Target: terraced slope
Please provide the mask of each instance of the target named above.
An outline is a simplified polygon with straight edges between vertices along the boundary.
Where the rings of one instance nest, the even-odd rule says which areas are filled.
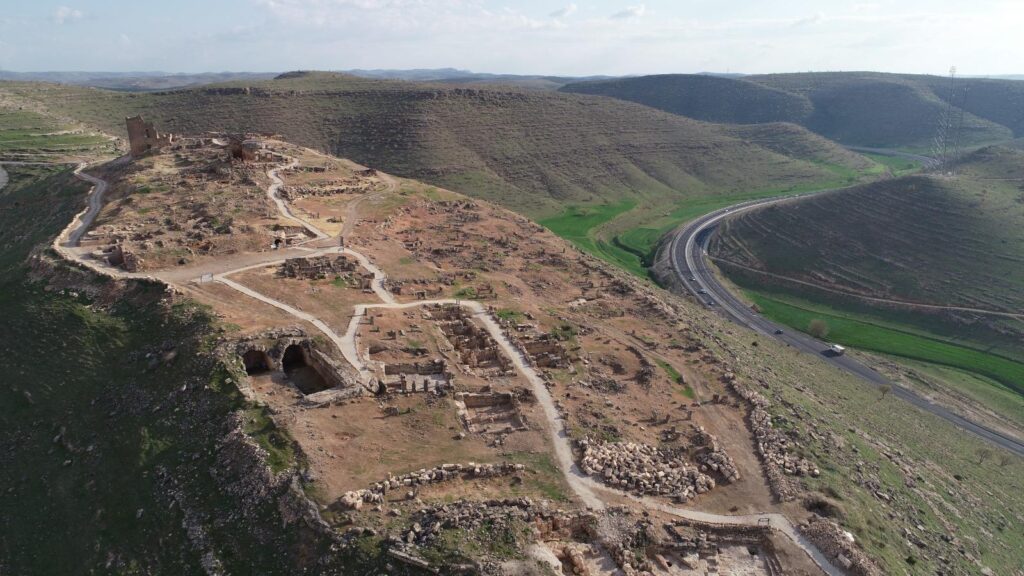
[[[140,112],[166,130],[192,132],[214,129],[267,131],[279,133],[293,141],[332,152],[404,176],[413,177],[498,202],[535,217],[556,214],[568,204],[616,203],[632,197],[639,205],[656,211],[691,197],[804,184],[833,177],[826,167],[734,137],[723,127],[682,118],[631,103],[587,96],[507,89],[477,89],[365,79],[327,73],[291,73],[271,81],[159,93],[133,94],[41,84],[1,84],[1,88],[116,134],[123,134],[123,116]],[[800,139],[806,136],[788,131],[779,137]],[[809,147],[798,142],[793,148]]]
[[[1024,356],[1024,281],[1024,153],[1004,147],[988,147],[971,154],[959,167],[959,175],[953,178],[924,175],[908,176],[746,214],[726,222],[711,244],[711,254],[737,283],[775,298],[759,302],[804,329],[808,318],[829,316],[835,327],[850,319],[980,351],[989,357],[957,363],[951,360],[965,351],[951,350],[925,354],[920,348],[912,356],[971,369],[1024,392],[1024,364],[997,370],[1003,358],[1021,362]],[[904,336],[878,334],[857,343],[865,347],[895,353],[900,351],[883,345],[882,339]],[[868,330],[868,325],[858,325],[853,332]]]
[[[957,79],[957,91],[951,93],[949,79],[936,76],[844,72],[758,75],[734,79],[687,75],[664,75],[570,84],[561,89],[603,95],[640,103],[688,117],[732,123],[794,122],[828,138],[847,145],[928,149],[936,132],[937,122],[952,101],[953,106],[964,108],[962,142],[967,146],[988,144],[1024,135],[1024,82],[1009,80]]]
[[[715,122],[747,124],[777,122],[803,122],[813,111],[813,104],[803,96],[740,79],[701,75],[668,74],[628,78],[572,83],[560,88],[563,92],[600,95],[641,103],[665,111],[696,119]]]

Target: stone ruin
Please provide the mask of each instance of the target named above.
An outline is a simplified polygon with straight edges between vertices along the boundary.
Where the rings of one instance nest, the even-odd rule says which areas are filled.
[[[607,485],[639,495],[660,495],[673,497],[677,502],[684,503],[696,496],[707,492],[716,486],[715,480],[685,460],[679,451],[630,442],[604,442],[587,437],[579,442],[581,470],[586,474],[594,476]]]
[[[254,163],[265,163],[285,160],[281,155],[269,149],[264,138],[269,135],[247,133],[245,134],[227,134],[223,135],[227,141],[226,148],[229,160],[233,162]]]
[[[119,267],[128,272],[133,273],[138,271],[144,261],[121,243],[101,247],[91,252],[90,257],[97,260],[103,261],[112,266]]]
[[[333,256],[298,257],[286,259],[280,266],[279,273],[282,277],[313,280],[320,280],[349,274],[355,271],[357,267],[356,263],[343,255]]]
[[[502,327],[506,336],[534,366],[541,368],[568,369],[574,373],[572,359],[560,340],[552,334],[538,332],[535,325],[517,322],[511,319],[499,319],[499,323]]]
[[[130,155],[137,159],[152,150],[158,150],[173,143],[175,139],[173,134],[166,133],[162,134],[156,130],[153,123],[147,122],[140,116],[125,118],[129,141]]]
[[[465,465],[461,464],[443,464],[430,469],[422,469],[396,477],[389,474],[387,479],[376,483],[365,489],[345,492],[335,504],[343,510],[358,510],[366,503],[374,504],[383,503],[386,495],[395,490],[410,490],[414,493],[419,487],[461,479],[470,480],[515,475],[525,471],[525,465],[509,463],[485,464],[470,462]]]
[[[435,359],[427,362],[399,363],[384,364],[382,377],[379,377],[376,392],[379,395],[397,393],[403,394],[419,392],[442,393],[448,388],[453,380],[454,376],[443,359]]]
[[[240,360],[247,374],[253,376],[268,373],[284,373],[284,377],[307,398],[313,399],[328,391],[358,391],[362,390],[343,366],[316,348],[315,344],[299,329],[273,330],[233,343],[233,352]]]
[[[464,392],[457,394],[455,399],[459,418],[468,432],[484,434],[505,434],[517,431],[521,431],[527,428],[519,409],[519,398],[513,392],[497,392],[483,391],[481,392]]]
[[[436,320],[438,326],[450,345],[458,354],[459,360],[467,373],[477,373],[484,376],[505,375],[514,372],[512,362],[501,350],[495,341],[486,330],[477,325],[459,305],[438,305],[430,308],[428,312],[431,318]]]
[[[664,529],[670,538],[660,543],[653,555],[654,565],[665,571],[677,567],[708,574],[732,574],[735,567],[731,565],[728,549],[738,549],[743,561],[743,574],[771,576],[783,576],[785,572],[779,560],[771,539],[772,531],[770,524],[753,526],[712,524],[685,519],[681,519],[664,524]],[[751,556],[757,559],[754,563]]]

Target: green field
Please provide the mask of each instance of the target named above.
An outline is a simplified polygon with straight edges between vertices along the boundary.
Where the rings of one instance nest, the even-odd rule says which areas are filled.
[[[48,117],[29,111],[0,108],[0,158],[26,160],[47,159],[55,156],[87,154],[101,149],[113,151],[111,142],[103,135],[81,130],[68,130],[70,127]]]
[[[801,194],[848,185],[863,177],[877,174],[873,167],[861,173],[841,166],[825,165],[826,169],[838,177],[831,180],[746,192],[697,197],[683,200],[671,211],[650,219],[649,224],[631,228],[619,233],[607,232],[602,229],[620,217],[638,208],[638,203],[631,199],[612,204],[571,206],[558,216],[539,220],[540,224],[589,253],[643,278],[649,277],[648,268],[661,238],[680,225],[710,212],[745,201],[792,194]]]
[[[868,153],[861,154],[869,158],[875,162],[888,168],[894,176],[901,176],[918,171],[922,168],[921,163],[916,161],[904,158]]]
[[[1024,363],[949,341],[935,335],[929,335],[909,326],[899,326],[889,321],[861,316],[854,317],[837,310],[792,298],[745,290],[748,296],[768,318],[805,332],[812,319],[824,319],[829,329],[827,340],[844,345],[955,368],[992,379],[1024,396]]]
[[[584,251],[621,267],[639,276],[646,277],[646,272],[636,255],[597,238],[596,230],[622,214],[636,208],[636,200],[625,200],[616,204],[606,204],[594,206],[574,206],[569,208],[559,216],[540,220],[539,223],[558,235],[568,240]]]

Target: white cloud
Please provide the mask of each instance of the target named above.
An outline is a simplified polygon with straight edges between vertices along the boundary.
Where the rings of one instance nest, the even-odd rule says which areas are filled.
[[[633,6],[629,6],[622,10],[611,15],[610,18],[620,20],[637,18],[643,16],[646,12],[646,6],[643,4]]]
[[[792,24],[793,27],[798,27],[809,26],[817,24],[824,20],[824,13],[819,12],[809,16],[795,20]]]
[[[82,11],[66,6],[60,6],[55,11],[52,16],[53,19],[57,24],[62,25],[68,22],[82,19],[84,15]]]
[[[574,3],[570,3],[570,4],[549,14],[551,18],[559,19],[567,17],[572,15],[578,10],[578,6]]]

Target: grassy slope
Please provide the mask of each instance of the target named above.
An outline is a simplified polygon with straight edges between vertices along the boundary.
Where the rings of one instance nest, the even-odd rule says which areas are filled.
[[[806,331],[811,321],[817,319],[825,321],[829,329],[828,340],[860,349],[881,352],[965,370],[992,379],[1024,396],[1024,363],[1002,357],[982,349],[971,347],[970,343],[956,342],[940,336],[926,333],[912,325],[902,326],[882,318],[874,318],[831,309],[810,302],[748,290],[750,298],[766,316],[787,325]]]
[[[57,160],[69,158],[87,158],[112,152],[113,146],[106,137],[83,129],[69,122],[45,115],[35,110],[18,105],[17,101],[0,98],[0,159],[17,160]]]
[[[929,149],[939,119],[950,99],[949,80],[943,77],[844,72],[764,75],[734,79],[689,75],[665,75],[570,84],[561,90],[599,94],[641,103],[688,117],[741,124],[782,121],[795,122],[831,139],[845,144],[879,147]],[[960,91],[952,98],[954,105],[965,107],[962,143],[968,146],[1004,141],[1024,133],[1024,118],[1019,112],[1024,101],[1024,83],[1005,80],[959,79],[958,90],[968,86],[967,100]]]
[[[48,286],[28,279],[27,252],[54,235],[82,207],[85,187],[64,170],[34,167],[9,167],[12,180],[0,196],[0,313],[7,336],[0,342],[0,407],[0,429],[5,445],[0,457],[0,572],[13,574],[128,573],[200,574],[202,560],[183,523],[186,519],[204,532],[204,546],[216,553],[229,573],[293,573],[302,563],[324,552],[324,540],[284,527],[274,499],[242,501],[213,480],[212,471],[225,472],[217,463],[217,447],[228,415],[244,405],[240,395],[204,352],[214,334],[211,316],[187,303],[164,310],[161,287],[128,287],[108,309],[81,295],[48,290]],[[150,367],[144,352],[157,349],[170,341],[178,350],[175,361]],[[252,432],[266,447],[286,447],[288,442],[264,422],[263,429]],[[81,277],[75,285],[87,284],[100,294],[114,287],[109,282]],[[287,458],[289,451],[274,449],[271,458]],[[241,513],[249,505],[254,517]]]
[[[878,390],[852,375],[841,373],[819,359],[780,344],[769,337],[756,336],[707,311],[685,321],[690,330],[710,336],[709,351],[729,364],[725,368],[772,400],[773,424],[789,435],[796,451],[818,463],[822,471],[822,477],[801,479],[811,494],[834,503],[839,521],[873,557],[881,561],[884,574],[970,574],[981,570],[972,557],[998,574],[1012,574],[1020,568],[1020,551],[1024,545],[1024,460],[996,450],[984,453],[991,445],[959,431],[955,426],[911,407],[890,395],[881,399]],[[926,546],[921,549],[911,541],[919,539]],[[957,551],[962,547],[971,558]]]
[[[639,103],[672,113],[704,121],[740,124],[750,124],[776,122],[792,122],[799,123],[813,112],[811,101],[802,96],[743,80],[703,75],[668,74],[572,83],[560,88],[561,92],[600,95]]]
[[[824,318],[832,328],[830,339],[856,347],[970,371],[1024,394],[1024,322],[1015,319],[878,304],[756,274],[729,264],[736,263],[841,291],[914,302],[1018,312],[1024,309],[1024,212],[1020,187],[1024,173],[1024,154],[999,147],[980,150],[964,160],[956,179],[912,176],[866,186],[854,190],[745,215],[726,223],[712,242],[711,252],[732,280],[751,291],[751,296],[768,316],[804,331],[813,317]],[[955,386],[959,379],[946,377],[946,381]]]

